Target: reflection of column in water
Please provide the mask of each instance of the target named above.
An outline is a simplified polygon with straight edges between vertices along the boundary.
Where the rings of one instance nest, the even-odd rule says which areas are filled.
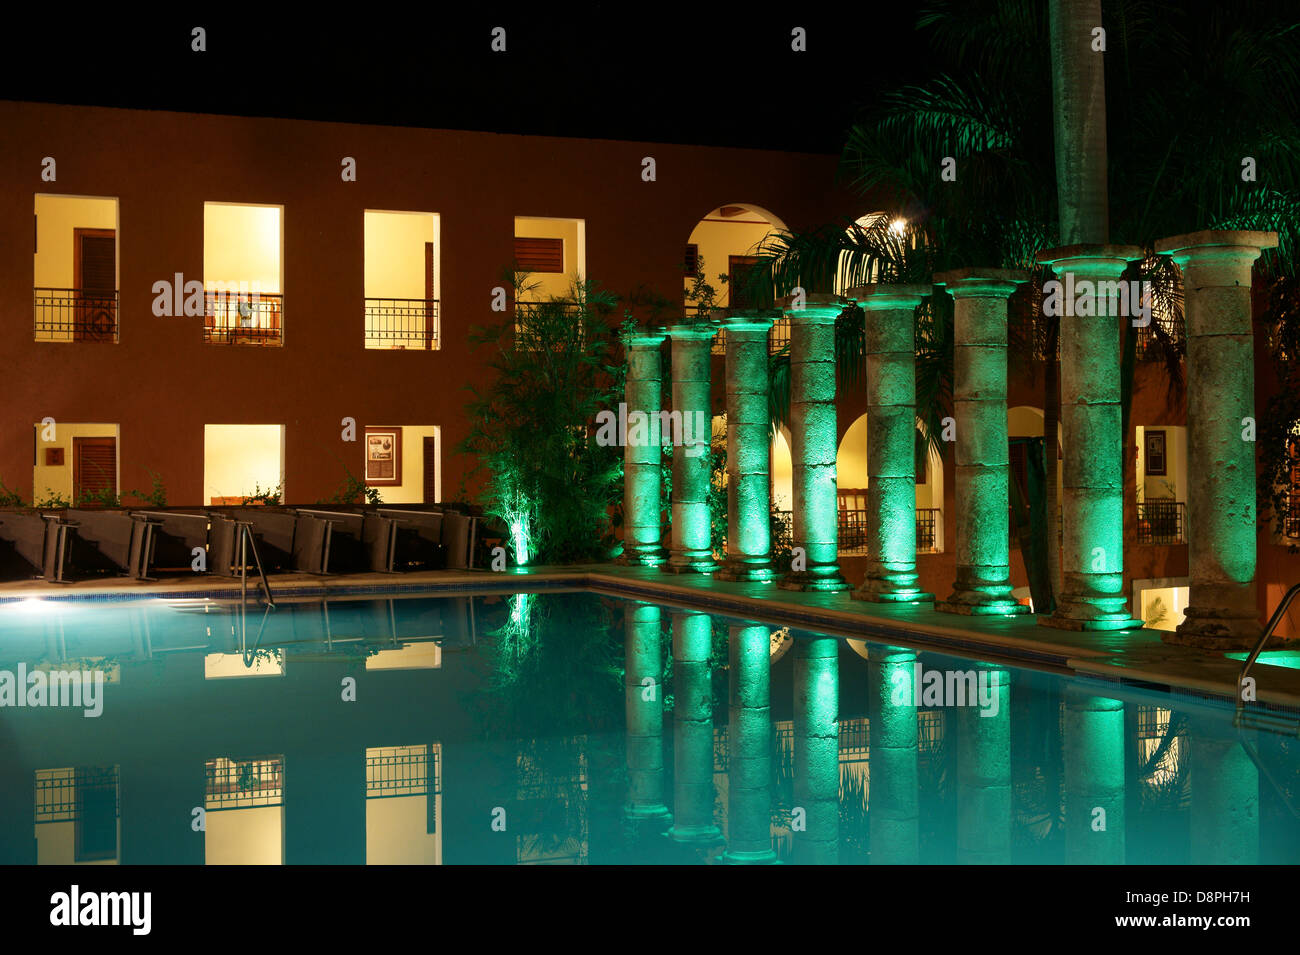
[[[626,733],[628,792],[624,815],[629,819],[668,819],[670,813],[664,801],[663,705],[661,619],[660,608],[646,604],[635,604],[628,607],[625,615]]]
[[[1066,694],[1064,734],[1065,809],[1065,848],[1067,864],[1124,864],[1125,858],[1126,818],[1125,812],[1124,705],[1122,701],[1094,695],[1072,688]]]
[[[770,631],[767,626],[732,626],[729,632],[730,686],[728,834],[731,840],[725,857],[728,862],[743,864],[765,864],[777,862],[772,846],[770,804],[772,733],[770,702]]]
[[[962,864],[1009,864],[1011,839],[1010,716],[1010,674],[1005,670],[979,664],[975,669],[977,678],[984,680],[997,702],[996,715],[984,716],[977,700],[958,708],[957,863]]]
[[[722,841],[720,830],[713,822],[714,789],[713,780],[713,736],[712,697],[708,662],[711,648],[711,620],[707,614],[695,612],[673,612],[672,617],[673,643],[674,737],[674,821],[669,833],[675,841],[697,845],[715,845]]]
[[[794,808],[806,811],[806,828],[801,831],[796,827],[792,834],[794,862],[801,864],[837,864],[838,858],[839,824],[838,682],[838,640],[826,636],[797,640],[795,645],[794,702],[795,753]]]
[[[1189,715],[1188,725],[1190,790],[1191,796],[1190,819],[1191,844],[1188,862],[1194,865],[1217,864],[1255,864],[1259,856],[1259,783],[1258,770],[1242,746],[1236,731],[1226,719]]]
[[[869,682],[870,771],[869,810],[871,857],[872,864],[916,864],[918,860],[918,771],[919,747],[914,666],[917,656],[914,650],[892,647],[870,647],[868,660]]]

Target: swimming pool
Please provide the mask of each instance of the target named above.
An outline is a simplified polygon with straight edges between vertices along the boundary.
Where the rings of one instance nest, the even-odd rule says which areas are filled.
[[[576,591],[473,596],[365,596],[284,601],[272,612],[213,600],[29,601],[0,605],[0,801],[0,861],[22,863],[703,863],[714,862],[893,863],[1292,863],[1300,859],[1300,826],[1287,804],[1300,804],[1300,756],[1294,736],[1233,728],[1231,707],[1189,696],[786,629],[690,610]]]

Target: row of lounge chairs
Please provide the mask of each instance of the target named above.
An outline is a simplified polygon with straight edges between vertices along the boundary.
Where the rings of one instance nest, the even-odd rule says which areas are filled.
[[[367,572],[395,573],[432,569],[467,569],[476,566],[480,518],[457,510],[421,505],[321,509],[253,506],[161,509],[63,509],[58,511],[0,510],[0,580],[41,577],[51,584],[113,574],[148,580],[161,573],[205,573],[228,577],[239,575],[239,525],[248,523],[266,572],[303,572],[322,575]]]

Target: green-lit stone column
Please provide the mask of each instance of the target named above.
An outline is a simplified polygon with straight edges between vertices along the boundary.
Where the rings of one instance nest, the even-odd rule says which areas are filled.
[[[729,635],[729,740],[728,847],[723,859],[732,864],[771,864],[777,861],[771,839],[771,783],[772,731],[770,703],[770,628],[763,625],[730,626]]]
[[[1062,579],[1055,613],[1037,617],[1040,624],[1071,630],[1115,630],[1142,626],[1130,618],[1123,582],[1123,449],[1119,325],[1131,318],[1118,316],[1117,284],[1128,263],[1143,258],[1142,250],[1133,246],[1074,245],[1041,253],[1038,260],[1052,267],[1060,284],[1060,398],[1063,452],[1062,483]],[[1051,296],[1044,296],[1045,309]]]
[[[725,565],[716,576],[729,580],[773,580],[770,548],[770,420],[768,406],[768,331],[780,314],[778,310],[730,309],[723,313],[719,323],[726,332],[726,403],[727,425],[728,525]]]
[[[1124,865],[1126,844],[1124,703],[1072,688],[1067,691],[1064,728],[1065,818],[1065,849],[1067,864],[1093,864]]]
[[[1190,717],[1188,727],[1191,850],[1188,862],[1194,865],[1258,864],[1259,859],[1259,777],[1257,768],[1246,752],[1229,720],[1221,718]]]
[[[624,516],[624,548],[620,563],[654,566],[664,563],[666,553],[662,545],[662,528],[660,411],[662,407],[662,373],[661,346],[667,335],[665,330],[643,330],[626,334],[623,339],[628,362],[625,395],[629,425],[625,443]],[[644,414],[644,428],[633,427],[632,416],[638,412]]]
[[[956,529],[956,578],[952,595],[935,605],[937,610],[966,615],[1003,615],[1028,612],[1028,608],[1013,599],[1010,579],[1009,462],[1007,415],[1007,300],[1029,276],[1021,271],[982,268],[957,270],[935,275],[935,284],[945,286],[955,301],[955,350],[954,413],[956,425],[955,507]]]
[[[922,285],[871,284],[848,292],[865,311],[868,438],[867,459],[868,482],[867,563],[865,578],[852,597],[873,602],[914,602],[934,600],[933,595],[920,591],[916,569],[916,510],[915,309],[933,289]]]
[[[808,294],[799,299],[785,298],[780,303],[791,324],[790,383],[793,514],[793,547],[802,551],[802,560],[797,552],[792,571],[779,582],[780,588],[801,591],[841,591],[851,589],[838,568],[838,539],[836,379],[834,325],[844,306],[838,295]]]
[[[625,815],[628,820],[666,820],[671,815],[665,803],[665,774],[663,740],[663,675],[661,613],[657,606],[639,603],[628,606],[625,616],[625,697],[628,794]]]
[[[838,863],[840,777],[838,743],[838,663],[839,641],[828,636],[796,640],[794,670],[794,810],[803,810],[803,829],[796,823],[792,836],[793,861],[798,864],[834,865]]]
[[[711,619],[706,613],[686,611],[672,613],[674,716],[674,820],[669,832],[674,841],[700,846],[711,846],[722,842],[721,832],[713,820],[715,791],[713,781],[714,749],[711,678],[708,660],[711,648]]]
[[[711,547],[710,519],[707,501],[711,473],[710,450],[711,427],[710,382],[711,345],[717,330],[710,324],[685,324],[668,327],[672,351],[672,383],[673,429],[679,417],[681,423],[679,433],[661,435],[665,442],[672,441],[672,529],[670,554],[666,569],[676,573],[710,573],[717,569]]]
[[[988,680],[987,686],[997,700],[996,713],[970,703],[957,709],[958,736],[957,795],[957,863],[962,864],[1010,864],[1012,799],[1010,728],[1010,676],[1008,671],[980,664],[976,669],[977,678]]]
[[[919,860],[919,745],[915,677],[916,651],[904,648],[872,646],[869,651],[870,803],[869,819],[872,864],[917,864]]]
[[[1277,232],[1205,231],[1162,240],[1156,250],[1171,255],[1183,271],[1187,336],[1188,523],[1190,590],[1185,619],[1175,632],[1161,632],[1162,640],[1214,649],[1248,648],[1261,636],[1255,577],[1257,535],[1255,443],[1243,433],[1254,417],[1254,363],[1251,303],[1251,269],[1262,250],[1277,246]]]

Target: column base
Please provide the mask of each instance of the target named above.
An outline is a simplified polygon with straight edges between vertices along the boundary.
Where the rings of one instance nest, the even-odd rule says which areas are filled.
[[[723,864],[732,865],[777,865],[781,864],[777,854],[772,850],[740,851],[727,850],[719,856],[718,861]]]
[[[1231,611],[1189,607],[1185,611],[1185,618],[1175,631],[1161,631],[1161,642],[1178,645],[1193,646],[1209,650],[1250,650],[1257,643],[1262,633],[1262,626],[1253,616],[1233,615]]]
[[[807,592],[842,592],[852,590],[852,585],[846,581],[836,565],[827,567],[790,573],[778,580],[778,588],[785,590]]]
[[[934,610],[946,613],[969,616],[1012,616],[1030,613],[1030,608],[1008,596],[997,596],[979,592],[956,591],[946,601],[935,601]]]
[[[750,582],[767,582],[775,580],[778,575],[770,560],[766,558],[728,558],[714,575],[716,579],[729,581]]]
[[[719,565],[711,556],[670,556],[666,563],[659,565],[660,569],[664,572],[676,574],[713,574],[719,569]]]
[[[936,598],[934,594],[918,590],[913,592],[902,591],[867,590],[860,588],[851,594],[852,599],[876,603],[897,604],[915,604],[936,602]]]
[[[720,829],[716,825],[698,826],[681,826],[673,825],[666,833],[666,837],[679,844],[701,847],[711,847],[725,843]]]
[[[613,561],[617,564],[624,566],[646,566],[653,567],[663,565],[668,559],[668,552],[662,548],[654,550],[635,550],[630,552],[626,550]]]
[[[1130,617],[1127,613],[1108,613],[1089,618],[1082,618],[1061,614],[1059,610],[1051,615],[1040,615],[1037,621],[1039,625],[1058,629],[1078,632],[1140,629],[1144,627],[1144,622]]]
[[[672,818],[672,813],[666,805],[624,805],[624,818],[629,821],[638,822],[670,822]]]

